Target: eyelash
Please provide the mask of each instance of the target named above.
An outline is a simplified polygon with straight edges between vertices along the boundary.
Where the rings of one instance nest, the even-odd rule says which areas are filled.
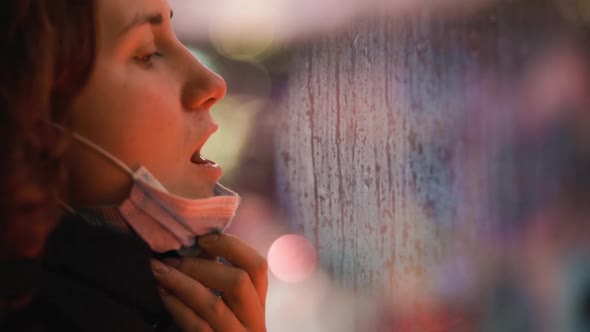
[[[145,55],[137,56],[135,58],[136,61],[145,66],[152,67],[153,65],[153,61],[155,58],[159,58],[163,56],[161,53],[157,52],[153,52]]]

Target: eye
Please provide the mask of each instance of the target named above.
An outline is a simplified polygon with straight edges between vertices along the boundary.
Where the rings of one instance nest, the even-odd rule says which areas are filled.
[[[157,58],[162,57],[162,54],[158,52],[153,52],[143,55],[136,56],[134,57],[135,61],[136,61],[142,65],[149,67],[153,66],[153,60]]]

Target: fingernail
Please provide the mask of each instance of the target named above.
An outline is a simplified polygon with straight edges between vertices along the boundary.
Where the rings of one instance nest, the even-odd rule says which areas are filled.
[[[206,246],[212,245],[213,244],[218,240],[219,236],[218,234],[211,234],[207,235],[199,237],[197,241],[198,241],[199,245]]]
[[[164,264],[156,260],[152,259],[151,262],[151,267],[154,274],[160,274],[168,272],[172,269],[171,268]]]
[[[164,258],[163,260],[162,258],[162,263],[163,263],[167,266],[177,269],[179,268],[181,264],[181,260],[176,258]]]

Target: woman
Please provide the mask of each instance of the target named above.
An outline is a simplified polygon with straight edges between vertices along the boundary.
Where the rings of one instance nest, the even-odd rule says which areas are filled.
[[[266,263],[255,251],[236,238],[225,234],[201,235],[224,229],[237,207],[237,196],[217,183],[221,173],[220,167],[200,156],[200,149],[217,127],[209,112],[210,107],[225,94],[225,82],[201,65],[176,38],[171,27],[171,12],[165,0],[95,0],[96,60],[88,82],[73,100],[70,119],[54,118],[47,126],[72,138],[64,157],[69,183],[67,193],[60,196],[61,204],[67,212],[48,243],[39,293],[33,304],[33,310],[46,329],[96,331],[136,331],[167,330],[175,325],[184,331],[263,331],[266,286]],[[167,265],[151,258],[170,256],[170,252],[191,253],[197,248],[208,258],[186,257],[165,259]],[[233,266],[218,264],[210,257],[225,257]],[[219,290],[222,295],[218,296],[209,289]]]
[[[161,253],[193,246],[195,237],[226,226],[235,209],[235,195],[216,184],[222,172],[217,165],[200,156],[200,149],[217,127],[208,110],[225,94],[225,82],[200,64],[175,36],[171,24],[171,10],[165,0],[96,0],[97,53],[94,69],[86,86],[74,100],[70,125],[59,122],[55,127],[58,132],[72,132],[74,138],[65,158],[69,177],[68,197],[62,197],[70,214],[53,236],[47,248],[47,268],[39,304],[57,311],[52,317],[75,316],[71,321],[74,327],[104,330],[137,330],[166,327],[162,302],[179,326],[185,330],[246,331],[264,331],[264,301],[266,289],[266,265],[262,258],[236,238],[225,235],[211,235],[200,239],[199,246],[210,255],[226,257],[235,267],[225,266],[209,260],[191,257],[170,261],[171,268],[151,259],[152,252]],[[211,214],[204,220],[195,219],[194,211]],[[209,288],[222,291],[221,297],[212,293]],[[155,280],[163,290],[158,295]],[[149,271],[150,263],[155,277]],[[87,322],[96,322],[89,328]]]

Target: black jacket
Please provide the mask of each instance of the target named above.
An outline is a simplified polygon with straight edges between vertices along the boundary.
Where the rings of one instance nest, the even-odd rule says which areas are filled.
[[[7,323],[4,330],[25,331],[83,331],[101,332],[132,331],[177,331],[165,311],[150,269],[151,249],[136,234],[115,229],[104,223],[93,224],[77,215],[69,215],[63,219],[61,224],[49,239],[45,254],[39,288],[35,299],[28,309],[12,317],[12,321]]]

